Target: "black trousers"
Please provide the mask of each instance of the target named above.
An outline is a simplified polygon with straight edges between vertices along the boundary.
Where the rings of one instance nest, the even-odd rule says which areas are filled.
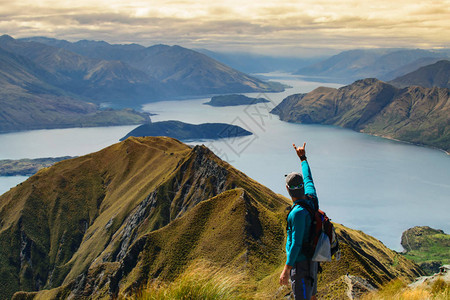
[[[317,294],[317,277],[318,263],[310,261],[302,261],[296,263],[294,267],[290,270],[291,285],[295,300],[310,300],[311,296]]]

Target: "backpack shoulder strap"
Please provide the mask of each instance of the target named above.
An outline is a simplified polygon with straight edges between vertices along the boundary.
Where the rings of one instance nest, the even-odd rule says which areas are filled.
[[[314,219],[315,211],[310,205],[303,201],[300,201],[296,203],[296,205],[300,205],[303,208],[307,210],[310,215],[312,219]]]
[[[288,230],[288,225],[289,227],[288,220],[289,216],[292,211],[295,207],[297,205],[301,206],[301,207],[305,208],[301,203],[297,202],[295,203],[290,207],[288,212],[286,216],[286,230]],[[310,214],[311,214],[311,218],[313,218],[313,214],[314,216],[312,209],[311,211],[307,209]],[[304,203],[305,205],[307,204],[305,203]]]

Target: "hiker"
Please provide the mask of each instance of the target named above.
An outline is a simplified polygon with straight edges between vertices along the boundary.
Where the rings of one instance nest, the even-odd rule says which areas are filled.
[[[307,161],[305,149],[306,143],[301,147],[297,147],[293,144],[295,151],[300,159],[303,177],[301,174],[294,172],[286,175],[286,188],[294,204],[287,218],[287,238],[286,245],[287,261],[279,279],[280,285],[288,285],[290,275],[292,289],[295,300],[302,299],[311,300],[316,300],[317,284],[317,270],[318,266],[317,262],[311,261],[311,257],[305,254],[306,249],[305,245],[309,239],[311,223],[312,221],[309,212],[301,206],[296,204],[302,201],[317,210],[318,206],[317,197],[309,166]]]

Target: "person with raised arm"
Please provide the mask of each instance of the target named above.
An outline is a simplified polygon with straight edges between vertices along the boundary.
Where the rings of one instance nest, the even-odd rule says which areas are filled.
[[[311,261],[312,257],[308,252],[304,245],[309,241],[311,224],[312,222],[310,214],[300,204],[308,205],[316,210],[319,208],[317,196],[309,165],[307,160],[305,147],[307,147],[305,142],[302,147],[293,146],[301,162],[302,174],[295,172],[286,175],[286,188],[293,202],[291,209],[287,217],[287,234],[286,247],[287,261],[279,279],[280,285],[288,285],[290,277],[295,300],[303,299],[310,300],[316,300],[315,296],[317,291],[317,275],[318,263]]]

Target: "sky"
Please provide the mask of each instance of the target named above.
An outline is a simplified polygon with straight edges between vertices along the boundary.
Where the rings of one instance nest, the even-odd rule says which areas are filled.
[[[94,40],[102,40],[112,43],[136,43],[146,46],[157,44],[179,45],[189,48],[204,48],[216,51],[248,52],[284,56],[318,56],[350,49],[363,48],[416,48],[429,49],[450,48],[450,0],[370,0],[305,0],[299,1],[285,0],[281,1],[271,0],[246,1],[240,0],[174,0],[147,1],[101,0],[0,0],[0,33],[10,35],[16,38],[35,36],[43,36],[74,41],[83,39]]]

